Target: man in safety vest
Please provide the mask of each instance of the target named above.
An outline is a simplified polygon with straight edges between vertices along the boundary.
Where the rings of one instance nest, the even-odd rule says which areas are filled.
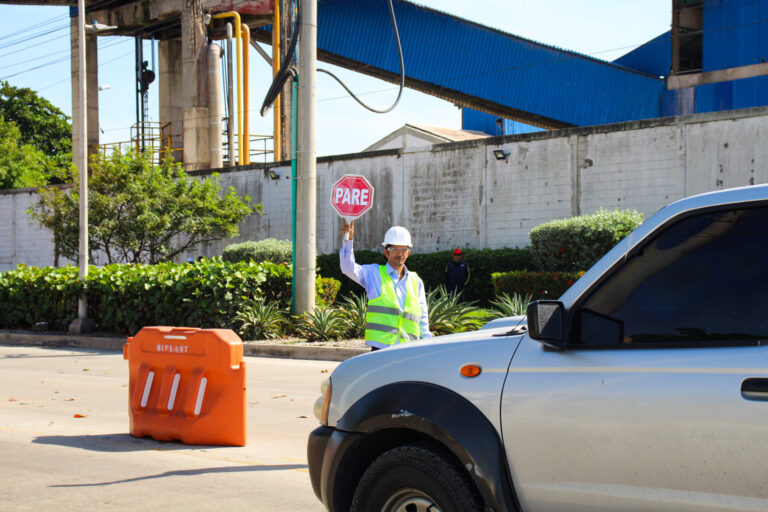
[[[422,280],[413,272],[408,271],[405,264],[412,246],[410,233],[404,227],[398,226],[391,227],[386,233],[382,245],[387,264],[383,265],[373,264],[359,265],[355,262],[353,247],[354,221],[349,223],[345,221],[341,233],[345,235],[340,252],[340,267],[343,273],[365,288],[368,296],[367,319],[365,334],[366,343],[374,350],[423,338],[431,338],[428,322],[428,312],[425,291]]]

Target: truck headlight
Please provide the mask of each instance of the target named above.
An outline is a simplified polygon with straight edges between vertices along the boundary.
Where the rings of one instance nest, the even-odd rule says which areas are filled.
[[[326,377],[321,383],[320,387],[321,395],[316,401],[314,405],[314,414],[318,420],[323,426],[327,426],[328,422],[328,414],[332,392],[331,377]]]

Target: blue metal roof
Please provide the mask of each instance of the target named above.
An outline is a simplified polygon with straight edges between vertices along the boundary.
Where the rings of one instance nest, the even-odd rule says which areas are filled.
[[[665,81],[658,78],[669,74],[671,66],[671,37],[668,31],[611,63],[522,38],[404,0],[395,0],[394,4],[404,52],[406,85],[464,106],[464,128],[495,132],[498,117],[506,118],[501,124],[501,131],[529,130],[530,126],[506,124],[515,121],[548,128],[589,125],[644,119],[663,116],[768,105],[768,76],[712,83],[675,90],[667,90]],[[386,0],[318,0],[318,59],[399,84],[399,61]],[[703,72],[766,62],[768,56],[768,0],[704,0],[702,42]],[[255,36],[267,41],[270,27],[261,27],[254,30]]]
[[[664,83],[656,77],[623,68],[603,61],[528,40],[401,0],[394,3],[404,54],[407,83],[463,105],[482,110],[495,110],[510,118],[551,127],[606,123],[658,116]],[[381,0],[326,0],[318,3],[318,54],[320,58],[391,81],[397,81],[399,64],[387,3]]]
[[[630,52],[615,60],[612,63],[647,74],[659,77],[668,75],[671,69],[671,32],[667,31]]]

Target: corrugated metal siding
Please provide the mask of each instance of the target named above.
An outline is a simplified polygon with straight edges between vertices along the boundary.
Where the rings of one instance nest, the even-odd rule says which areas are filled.
[[[705,0],[703,8],[703,72],[765,62],[768,58],[768,0]]]
[[[612,64],[530,41],[406,2],[399,1],[394,4],[403,46],[407,77],[472,96],[573,125],[588,125],[658,117],[664,83],[658,78],[627,70]],[[386,1],[378,0],[326,0],[318,3],[318,48],[343,58],[394,73],[399,73],[397,53]]]
[[[671,68],[671,31],[660,35],[632,51],[613,61],[613,63],[621,66],[647,74],[655,76],[667,76]]]
[[[543,131],[541,128],[524,123],[503,118],[501,123],[498,122],[499,117],[488,114],[469,108],[462,108],[462,130],[480,131],[488,134],[492,136],[497,136],[529,133]]]

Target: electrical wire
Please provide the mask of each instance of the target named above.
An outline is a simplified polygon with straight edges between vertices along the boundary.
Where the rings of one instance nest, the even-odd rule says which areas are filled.
[[[376,109],[367,105],[353,93],[347,85],[340,79],[330,71],[323,69],[317,69],[317,71],[327,74],[336,80],[347,92],[350,96],[362,106],[368,110],[375,113],[387,113],[393,110],[398,104],[401,98],[404,87],[404,79],[405,75],[404,68],[404,62],[401,43],[393,6],[393,0],[388,0],[391,20],[397,43],[400,66],[400,82],[398,94],[393,104],[389,107],[385,109]]]
[[[15,32],[1,36],[0,37],[0,41],[24,33],[28,32],[29,30],[43,27],[52,23],[52,22],[62,20],[69,17],[66,15],[57,15],[57,16],[47,19],[24,28],[20,29]]]
[[[301,14],[302,12],[300,0],[296,0],[296,16],[293,23],[291,33],[291,40],[289,47],[278,72],[268,90],[260,110],[262,118],[266,114],[273,104],[289,77],[296,72],[290,69],[295,61],[295,50],[299,35],[298,27],[301,27]]]

